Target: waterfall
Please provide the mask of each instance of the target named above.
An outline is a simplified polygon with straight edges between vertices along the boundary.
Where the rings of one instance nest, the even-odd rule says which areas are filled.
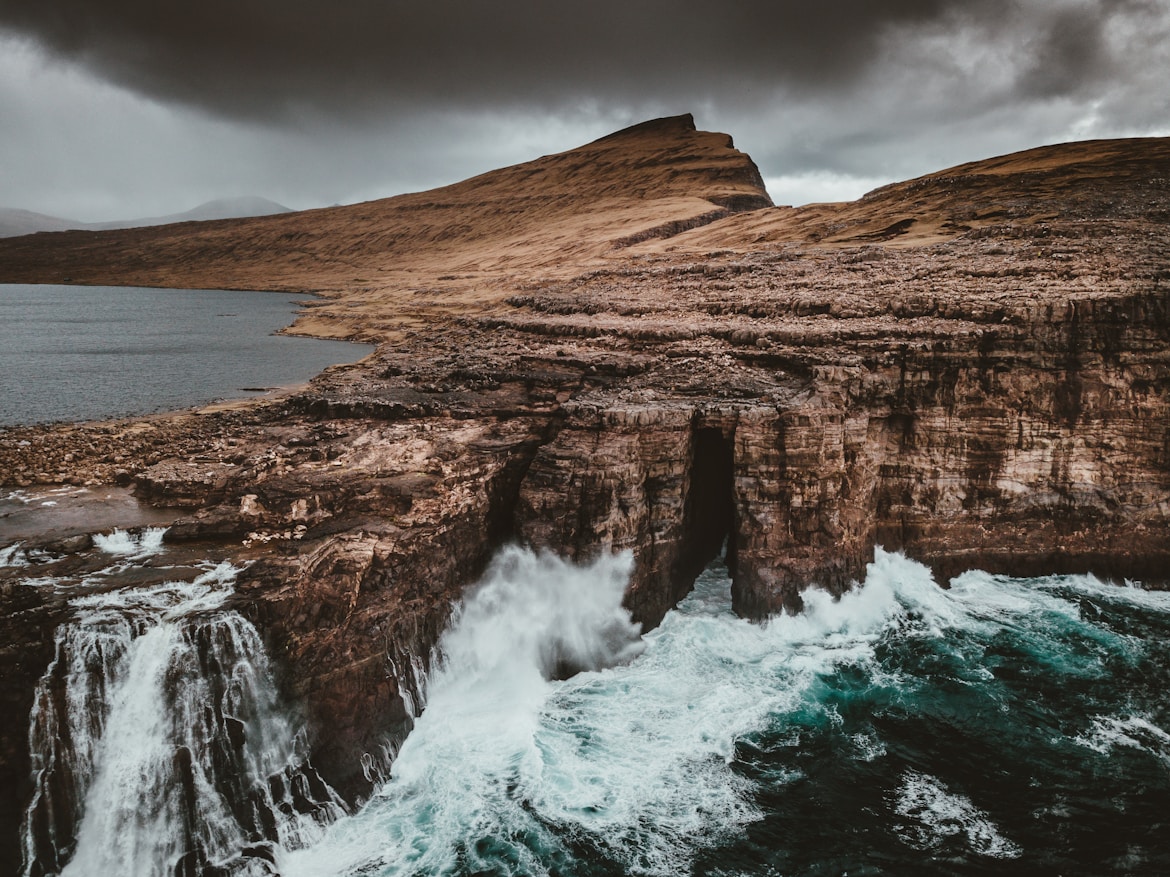
[[[294,849],[316,841],[325,826],[344,813],[344,804],[307,763],[304,736],[282,709],[262,641],[254,627],[239,614],[222,608],[238,570],[226,563],[207,570],[193,582],[120,589],[74,598],[74,619],[57,630],[55,657],[39,683],[29,730],[35,789],[23,823],[24,876],[126,874],[136,877],[192,877],[205,874],[260,875],[275,873],[276,848]]]

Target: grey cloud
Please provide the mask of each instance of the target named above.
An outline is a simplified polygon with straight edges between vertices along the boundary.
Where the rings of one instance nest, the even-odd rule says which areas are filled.
[[[0,0],[0,204],[68,214],[70,202],[83,205],[86,220],[173,213],[214,197],[256,193],[297,208],[364,199],[429,187],[580,143],[651,116],[693,111],[701,128],[728,131],[770,179],[825,181],[823,191],[909,177],[965,161],[1059,140],[1170,132],[1170,3],[1161,0],[844,0],[817,4],[755,0],[718,4],[688,0],[598,0],[594,3],[352,0],[329,4],[304,0],[216,0],[179,4],[126,0]],[[12,54],[20,39],[33,48]]]
[[[1109,17],[1103,14],[1100,5],[1093,3],[1086,4],[1058,11],[1048,20],[1029,48],[1033,53],[1032,63],[1022,72],[1021,81],[1025,93],[1043,97],[1051,97],[1072,93],[1101,80],[1112,72],[1115,63],[1105,33]]]
[[[891,30],[945,19],[999,15],[1007,0],[833,0],[818,4],[749,0],[726,4],[673,0],[595,0],[589,3],[557,3],[544,0],[432,0],[426,3],[389,0],[349,0],[335,4],[294,0],[208,0],[180,5],[123,0],[0,0],[0,27],[29,36],[53,54],[140,93],[199,106],[214,113],[247,117],[295,118],[303,113],[370,113],[438,101],[455,106],[554,104],[566,100],[614,100],[642,94],[663,98],[718,96],[722,98],[782,84],[814,92],[841,86],[864,74]]]

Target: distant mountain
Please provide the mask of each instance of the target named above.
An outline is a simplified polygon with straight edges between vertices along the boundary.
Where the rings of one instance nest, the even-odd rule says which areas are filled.
[[[0,237],[12,237],[46,231],[85,230],[95,231],[144,227],[192,221],[231,219],[264,216],[293,212],[290,208],[262,197],[244,196],[211,200],[185,212],[163,216],[94,223],[88,223],[46,215],[15,208],[0,208]]]
[[[13,208],[0,208],[0,237],[10,237],[30,234],[41,231],[59,231],[86,227],[84,223],[60,218],[25,210]]]
[[[108,230],[163,225],[182,222],[242,218],[280,214],[294,212],[289,208],[262,197],[250,196],[218,199],[206,202],[186,212],[162,216],[110,222],[88,224],[83,227],[93,230]]]

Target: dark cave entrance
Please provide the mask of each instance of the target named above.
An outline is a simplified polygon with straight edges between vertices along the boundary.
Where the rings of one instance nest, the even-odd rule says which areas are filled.
[[[678,599],[690,591],[696,577],[718,556],[727,544],[726,563],[734,575],[735,529],[733,455],[731,438],[717,428],[699,428],[694,435],[689,490],[685,501],[683,543],[673,577]]]

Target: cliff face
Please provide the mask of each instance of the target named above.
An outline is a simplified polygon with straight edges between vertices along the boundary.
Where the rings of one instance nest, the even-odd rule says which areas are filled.
[[[0,651],[0,698],[4,704],[0,717],[0,784],[6,791],[0,801],[0,869],[4,873],[17,874],[20,861],[20,851],[17,832],[33,790],[32,765],[28,749],[29,714],[33,707],[37,681],[54,656],[54,627],[64,619],[60,607],[50,607],[36,589],[16,586],[0,581],[0,635],[4,644]]]
[[[934,564],[941,577],[973,566],[1014,573],[1092,570],[1116,578],[1165,579],[1167,477],[1167,217],[1170,146],[1157,140],[1071,144],[975,164],[878,191],[853,204],[757,210],[648,247],[620,268],[512,298],[518,312],[493,324],[579,339],[623,334],[631,345],[656,349],[677,364],[641,379],[643,436],[673,421],[689,423],[692,435],[718,433],[731,454],[735,591],[738,610],[754,617],[799,604],[797,593],[811,580],[837,591],[857,577],[876,542]],[[591,413],[581,425],[588,438],[568,446],[569,427],[536,459],[548,482],[522,528],[536,540],[572,544],[657,545],[654,528],[603,510],[594,522],[572,522],[590,493],[584,477],[551,473],[589,468],[591,449],[620,439],[622,427],[598,427]],[[628,496],[618,509],[650,507]]]
[[[157,257],[177,283],[229,286],[227,240],[259,249],[289,223],[321,221],[315,246],[322,253],[357,252],[385,281],[375,289],[351,287],[313,314],[306,326],[328,334],[371,333],[388,341],[364,363],[327,371],[299,394],[246,410],[151,421],[140,430],[97,425],[0,433],[0,472],[17,484],[57,470],[69,452],[71,473],[101,481],[127,466],[143,501],[182,507],[168,539],[220,542],[257,561],[238,582],[238,605],[263,628],[314,728],[317,767],[351,797],[366,793],[408,729],[429,653],[460,594],[499,544],[515,539],[577,558],[629,547],[636,562],[626,601],[638,619],[652,625],[689,589],[697,571],[726,544],[736,610],[753,619],[800,607],[800,592],[812,583],[839,593],[860,575],[877,543],[933,565],[940,579],[970,567],[1019,574],[1083,571],[1162,583],[1170,562],[1170,144],[1161,140],[1069,145],[972,165],[880,190],[853,204],[730,212],[766,203],[753,166],[721,135],[704,134],[677,118],[634,128],[578,150],[506,171],[507,186],[534,181],[509,201],[503,176],[388,202],[367,220],[388,250],[335,234],[344,214],[327,212],[214,226],[206,233],[223,238],[204,263],[165,260],[203,246],[175,228]],[[0,265],[20,265],[20,279],[52,279],[48,264],[85,264],[69,236],[0,246]],[[140,278],[114,271],[131,236],[97,239],[110,257],[90,279]],[[277,248],[268,263],[279,287],[302,263]],[[429,241],[409,280],[395,280],[395,259]]]
[[[756,319],[717,359],[669,366],[643,378],[645,386],[617,404],[579,396],[556,439],[539,451],[521,492],[520,531],[535,544],[566,546],[574,554],[627,546],[639,551],[634,603],[645,583],[668,604],[676,594],[659,582],[685,580],[678,544],[714,546],[730,531],[737,609],[755,618],[799,605],[798,592],[813,581],[838,592],[859,576],[876,543],[935,565],[941,579],[971,567],[1021,574],[1088,570],[1117,578],[1163,580],[1166,558],[1168,399],[1165,374],[1170,324],[1166,296],[1152,289],[1118,297],[1076,296],[1057,305],[1039,304],[1029,291],[962,319],[802,319],[799,331]],[[701,519],[687,513],[696,490],[699,508],[717,509]]]

